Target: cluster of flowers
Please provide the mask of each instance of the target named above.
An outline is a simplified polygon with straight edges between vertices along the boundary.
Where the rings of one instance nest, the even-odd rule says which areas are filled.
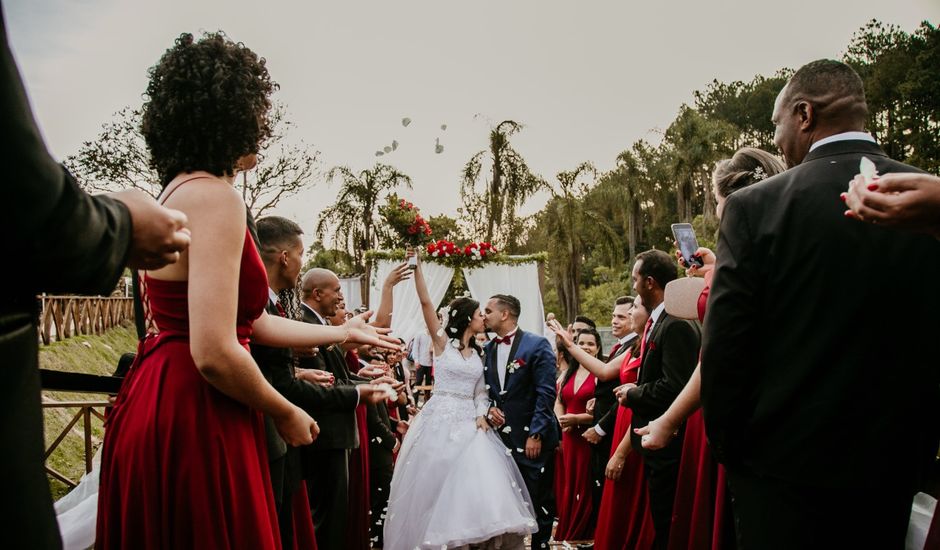
[[[471,260],[482,260],[489,255],[495,254],[499,251],[488,242],[470,243],[462,248],[453,242],[445,240],[438,240],[427,245],[426,249],[429,256],[436,258],[446,258],[463,256]]]
[[[399,207],[403,210],[414,211],[415,217],[413,222],[407,229],[407,233],[410,235],[414,235],[423,234],[428,236],[432,234],[432,229],[425,219],[420,215],[418,209],[414,207],[413,203],[408,202],[403,199],[399,200]]]
[[[427,245],[427,254],[430,256],[435,258],[440,257],[448,257],[461,254],[462,252],[461,248],[456,245],[453,242],[445,240],[438,240]]]
[[[463,251],[464,255],[472,259],[478,260],[482,260],[489,254],[494,254],[499,251],[487,242],[481,242],[479,243],[471,243],[465,246]]]
[[[417,207],[412,203],[400,198],[393,193],[387,199],[387,203],[379,208],[380,215],[384,218],[388,225],[399,237],[403,246],[420,246],[431,240],[432,230],[426,219],[422,217]]]

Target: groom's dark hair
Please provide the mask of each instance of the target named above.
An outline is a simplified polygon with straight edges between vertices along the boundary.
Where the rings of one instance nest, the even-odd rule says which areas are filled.
[[[521,314],[521,305],[519,300],[515,297],[511,295],[498,294],[491,297],[491,299],[496,301],[503,308],[509,311],[510,316],[517,320]]]

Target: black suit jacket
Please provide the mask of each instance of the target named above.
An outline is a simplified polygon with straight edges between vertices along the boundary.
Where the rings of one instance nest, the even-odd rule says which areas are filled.
[[[391,469],[393,462],[393,450],[397,441],[394,430],[398,422],[389,416],[387,404],[383,402],[376,405],[367,404],[367,423],[369,438],[369,455],[370,469]]]
[[[294,374],[293,355],[290,348],[277,348],[251,343],[250,350],[262,373],[271,385],[289,401],[313,416],[320,417],[322,413],[331,412],[354,411],[358,402],[358,394],[353,386],[336,386],[328,388],[297,379]],[[270,417],[265,416],[265,423],[269,457],[272,461],[284,455],[287,451],[288,447],[277,431],[273,421]],[[275,316],[280,315],[273,301],[269,301],[266,307],[268,313]]]
[[[599,425],[606,434],[602,441],[606,439],[609,444],[615,424],[617,412],[619,404],[612,391],[620,385],[620,380],[619,376],[608,381],[598,381],[595,391],[595,398],[594,421],[595,425]],[[634,334],[634,337],[618,347],[614,354],[609,357],[608,361],[618,357],[623,357],[627,350],[631,348],[639,336]]]
[[[0,151],[5,172],[0,191],[0,203],[5,207],[0,222],[5,256],[18,265],[3,270],[0,303],[0,356],[4,361],[0,374],[0,441],[8,442],[0,458],[0,471],[8,473],[4,496],[0,501],[0,530],[14,534],[24,547],[41,549],[62,547],[43,462],[45,448],[38,367],[37,309],[36,294],[41,291],[98,294],[109,294],[123,269],[132,235],[131,215],[123,204],[105,197],[92,197],[81,191],[76,182],[48,153],[34,120],[20,76],[7,41],[4,17],[0,6]]]
[[[330,450],[358,448],[359,442],[358,429],[356,419],[355,406],[351,410],[325,411],[318,416],[317,420],[321,430],[320,435],[308,448],[312,450]],[[304,357],[299,359],[299,366],[303,368],[314,368],[330,372],[334,376],[336,388],[350,388],[354,390],[355,380],[349,373],[345,358],[345,353],[337,346],[320,347],[318,353],[312,357]],[[302,321],[313,324],[321,324],[317,316],[308,309],[302,306]]]
[[[913,167],[891,160],[875,145],[861,140],[829,143],[809,153],[801,165],[731,195],[725,207],[717,250],[718,262],[707,308],[702,366],[702,398],[707,434],[717,455],[726,465],[801,484],[836,487],[913,487],[937,451],[940,422],[940,366],[936,345],[940,330],[940,241],[847,219],[839,195],[858,171],[862,155],[875,162],[879,173],[917,171]]]
[[[699,358],[701,335],[698,323],[669,316],[664,310],[647,337],[647,341],[636,387],[627,392],[627,406],[633,410],[632,428],[642,427],[665,412],[688,382]],[[684,425],[679,434],[664,448],[654,451],[643,449],[639,437],[631,430],[631,440],[634,450],[640,451],[649,462],[657,457],[677,458],[681,452]]]

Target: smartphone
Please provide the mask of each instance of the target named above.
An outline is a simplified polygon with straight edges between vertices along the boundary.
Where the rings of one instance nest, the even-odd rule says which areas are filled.
[[[407,263],[408,268],[412,270],[416,270],[417,266],[417,257],[418,256],[414,255],[408,258]]]
[[[692,225],[688,223],[677,223],[671,225],[672,231],[679,248],[681,255],[687,266],[703,267],[704,262],[694,254],[699,247]]]

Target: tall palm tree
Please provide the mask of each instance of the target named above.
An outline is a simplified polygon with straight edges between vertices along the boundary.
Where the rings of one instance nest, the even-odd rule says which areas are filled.
[[[522,129],[522,125],[512,120],[504,120],[489,132],[489,148],[475,154],[464,167],[460,190],[461,196],[468,212],[476,210],[482,205],[486,221],[485,240],[496,243],[511,253],[517,244],[509,238],[512,229],[516,224],[516,211],[526,199],[537,191],[546,187],[546,183],[542,179],[531,172],[524,159],[511,145],[509,141],[510,136]],[[491,175],[488,181],[482,182],[482,190],[477,191],[477,184],[483,171],[484,160],[491,162]]]
[[[620,247],[618,236],[601,214],[590,207],[585,199],[589,186],[584,176],[596,177],[596,170],[590,162],[583,162],[573,170],[560,172],[556,177],[558,182],[557,189],[551,188],[552,197],[544,211],[544,220],[549,246],[550,264],[563,311],[570,323],[579,312],[581,303],[580,294],[581,273],[584,262],[584,251],[587,239],[595,239],[595,244],[616,255]]]
[[[389,165],[378,163],[371,169],[367,169],[356,173],[346,166],[336,166],[328,172],[327,179],[330,183],[337,177],[343,182],[334,204],[321,211],[316,229],[317,238],[322,239],[332,233],[334,245],[342,244],[343,248],[353,256],[357,269],[364,271],[364,255],[366,251],[377,246],[383,230],[378,208],[388,194],[396,190],[399,186],[412,187],[411,178]]]

